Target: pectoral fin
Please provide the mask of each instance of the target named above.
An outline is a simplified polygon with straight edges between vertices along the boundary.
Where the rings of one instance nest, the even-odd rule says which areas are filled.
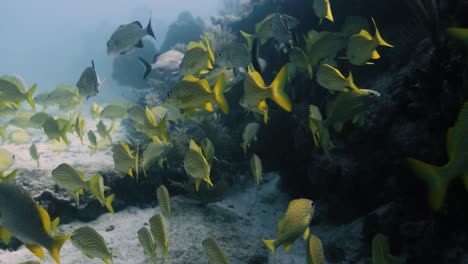
[[[42,259],[45,257],[45,254],[43,250],[40,246],[36,245],[25,245],[28,250],[29,250],[39,258]]]
[[[286,253],[288,253],[292,247],[293,243],[287,243],[284,245],[284,249]]]
[[[308,227],[303,234],[303,239],[306,240],[308,239],[310,232],[310,228]]]

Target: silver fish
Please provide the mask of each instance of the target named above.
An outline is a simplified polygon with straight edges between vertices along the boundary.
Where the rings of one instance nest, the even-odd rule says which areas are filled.
[[[78,90],[80,95],[89,99],[89,97],[96,96],[99,91],[100,80],[95,70],[95,67],[93,59],[92,61],[92,67],[87,67],[82,73],[78,82],[77,83]]]
[[[135,47],[143,47],[142,37],[149,35],[156,39],[151,26],[151,18],[146,28],[143,28],[139,21],[135,21],[129,24],[121,25],[114,31],[107,43],[107,51],[108,55],[112,55],[125,54],[132,50]]]

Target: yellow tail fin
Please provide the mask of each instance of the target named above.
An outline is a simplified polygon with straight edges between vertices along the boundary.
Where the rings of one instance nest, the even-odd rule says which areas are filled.
[[[240,31],[241,35],[246,39],[247,45],[249,50],[251,50],[253,45],[254,37],[252,34],[249,34],[241,30]]]
[[[35,109],[35,104],[33,100],[33,97],[32,96],[36,89],[37,88],[37,84],[34,84],[26,94],[26,99],[29,104],[32,108],[33,109]]]
[[[412,171],[421,179],[425,182],[427,188],[429,201],[431,208],[435,211],[439,210],[442,206],[446,193],[448,185],[447,177],[441,176],[439,167],[425,163],[416,159],[408,158],[408,164]]]
[[[53,239],[54,241],[51,248],[48,249],[48,250],[50,254],[57,264],[60,264],[59,254],[62,246],[73,234],[68,234],[66,235],[58,236]]]
[[[276,248],[274,242],[275,244],[275,240],[263,240],[263,242],[267,247],[267,249],[268,247],[274,256],[276,252]]]
[[[225,82],[225,75],[223,72],[218,78],[215,85],[213,89],[214,99],[215,101],[224,113],[227,114],[229,113],[229,106],[224,96]]]
[[[290,99],[288,95],[286,94],[285,89],[286,83],[288,79],[288,70],[287,63],[286,65],[282,67],[280,71],[277,75],[274,80],[269,87],[271,89],[272,93],[271,98],[279,105],[284,109],[289,112],[293,111],[292,110],[292,104]]]
[[[105,202],[107,203],[105,205],[109,212],[113,215],[114,215],[114,210],[112,206],[112,203],[115,197],[115,194],[112,194],[107,197]]]
[[[380,46],[384,46],[393,48],[394,46],[385,41],[382,37],[376,25],[374,18],[371,18],[374,25],[375,30],[375,34],[374,38]]]
[[[65,125],[60,132],[61,136],[61,137],[67,145],[69,145],[69,141],[66,135],[67,131],[68,133],[69,126],[67,125]]]

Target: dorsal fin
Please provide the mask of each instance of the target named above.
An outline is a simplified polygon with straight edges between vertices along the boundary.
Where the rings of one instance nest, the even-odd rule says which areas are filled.
[[[95,69],[94,59],[93,61],[92,59],[92,68]]]
[[[50,222],[50,217],[48,213],[45,209],[38,205],[37,204],[37,209],[39,213],[40,217],[42,221],[43,227],[47,234],[51,233],[50,232],[50,228],[51,226]]]
[[[135,21],[129,24],[130,25],[136,25],[140,28],[143,28],[140,22],[139,21]]]

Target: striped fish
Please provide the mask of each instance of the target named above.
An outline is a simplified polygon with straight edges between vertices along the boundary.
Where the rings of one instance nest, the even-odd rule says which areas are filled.
[[[34,142],[30,147],[29,150],[30,155],[33,160],[36,160],[38,168],[39,166],[39,161],[40,155]]]
[[[221,248],[218,244],[216,240],[212,238],[207,238],[202,242],[203,248],[204,246],[205,253],[211,264],[227,264],[229,263],[228,259]]]
[[[17,145],[27,144],[29,143],[31,139],[28,133],[24,130],[15,130],[10,133],[9,138],[10,142]]]
[[[334,59],[339,51],[346,47],[346,40],[344,34],[332,32],[324,31],[319,32],[312,30],[307,34],[306,41],[306,47],[305,51],[309,58],[309,62],[313,65],[317,64],[322,60],[327,58],[330,59]]]
[[[43,124],[51,115],[45,112],[38,112],[31,116],[30,120],[34,128],[41,129]]]
[[[202,180],[205,180],[209,186],[213,186],[210,177],[210,172],[211,168],[206,159],[203,155],[200,147],[196,143],[192,138],[189,145],[189,149],[184,159],[184,167],[187,173],[195,179],[195,183],[196,191],[198,191]]]
[[[72,244],[81,251],[89,258],[98,258],[103,259],[104,263],[108,264],[112,263],[112,254],[108,248],[104,239],[96,230],[88,226],[84,226],[77,229],[72,236],[71,239]]]
[[[140,124],[144,124],[145,120],[145,108],[142,106],[137,104],[132,106],[127,110],[127,114],[129,118],[136,122]]]
[[[243,142],[242,141],[241,146],[243,149],[245,155],[247,152],[247,150],[253,142],[257,140],[257,134],[260,127],[260,125],[259,124],[255,122],[250,122],[252,123],[248,123],[244,129],[242,136]]]
[[[130,51],[135,47],[143,48],[142,38],[148,35],[156,39],[151,26],[151,17],[146,28],[143,28],[139,21],[135,21],[131,23],[119,26],[113,33],[107,43],[107,51],[108,55],[112,55],[125,54]]]
[[[52,171],[52,176],[53,180],[57,183],[57,185],[67,190],[71,196],[73,194],[78,206],[79,202],[79,195],[83,193],[83,188],[87,187],[86,184],[83,173],[66,163],[63,163],[58,166]]]
[[[94,102],[93,101],[91,108],[91,112],[93,120],[94,119],[98,119],[100,116],[101,111],[102,113],[103,107],[98,104]]]
[[[295,240],[301,236],[303,236],[305,240],[309,235],[309,225],[314,214],[315,208],[314,202],[308,199],[301,198],[299,199],[295,199],[290,202],[285,215],[279,220],[278,227],[278,236],[276,240],[263,240],[264,244],[272,251],[273,255],[275,254],[277,248],[284,244],[286,253],[291,249],[291,248]]]
[[[348,88],[358,91],[360,90],[354,82],[351,70],[347,78],[343,76],[343,75],[339,70],[328,64],[322,64],[319,69],[317,73],[317,82],[323,87],[331,91],[335,91],[348,92],[349,90]]]
[[[151,217],[149,221],[150,225],[150,230],[155,242],[156,246],[161,249],[162,253],[162,254],[167,260],[168,256],[168,246],[169,248],[167,232],[161,215],[159,214],[155,214],[155,215]]]
[[[136,177],[138,177],[138,150],[136,151],[136,155],[134,156],[131,151],[128,145],[125,142],[121,141],[119,143],[114,145],[112,149],[115,168],[120,172],[118,173],[127,174],[133,178],[133,167],[136,171]]]
[[[251,60],[250,56],[250,52],[245,44],[237,40],[233,40],[228,43],[218,51],[216,58],[216,64],[222,67],[227,68],[232,68],[245,67],[250,64]]]
[[[95,133],[91,130],[89,130],[87,134],[89,142],[90,142],[92,146],[96,146],[97,145],[97,141]]]
[[[157,136],[153,136],[152,142],[148,143],[145,149],[142,154],[142,166],[144,170],[145,173],[149,167],[156,162],[157,162],[160,167],[162,168],[165,157],[168,151],[172,148],[172,144],[161,141]]]
[[[251,158],[250,163],[250,168],[256,182],[257,187],[259,188],[262,181],[262,164],[260,158],[254,153]]]
[[[125,118],[127,114],[127,107],[125,107],[125,105],[117,103],[113,103],[105,106],[101,112],[100,115],[101,118],[114,120],[116,119]]]
[[[189,74],[196,75],[203,71],[207,69],[212,69],[213,67],[210,61],[210,56],[208,52],[202,48],[198,47],[189,50],[185,53],[180,65],[180,73],[183,75]]]
[[[287,83],[288,77],[288,68],[285,64],[281,69],[273,81],[269,86],[266,86],[262,77],[259,72],[251,70],[250,67],[248,72],[244,80],[244,95],[243,100],[244,104],[250,107],[260,108],[260,107],[265,101],[265,99],[269,98],[276,102],[280,106],[286,111],[291,112],[292,110],[292,105],[291,101],[285,91],[285,87]]]
[[[153,239],[150,232],[146,227],[142,227],[137,231],[139,241],[141,246],[143,247],[145,255],[148,255],[152,261],[153,264],[157,264],[157,247],[153,240]]]
[[[308,239],[306,249],[307,253],[306,257],[307,261],[307,264],[324,264],[325,262],[323,247],[321,240],[316,236],[312,234],[311,233]]]
[[[361,30],[360,33],[354,35],[350,38],[347,49],[347,56],[351,64],[355,65],[359,65],[374,64],[369,60],[375,60],[380,58],[380,56],[376,49],[380,46],[384,46],[392,48],[394,46],[385,41],[382,37],[376,25],[374,18],[372,18],[375,30],[375,35],[373,38],[370,33],[364,30]]]
[[[0,103],[12,103],[18,106],[22,101],[26,100],[33,109],[35,109],[35,104],[32,96],[37,87],[37,84],[34,84],[27,92],[23,90],[21,86],[17,82],[13,82],[11,78],[3,76],[0,79]]]
[[[15,155],[6,149],[2,148],[0,148],[0,173],[2,173],[9,169],[12,166],[15,159]]]
[[[213,145],[210,139],[206,137],[202,139],[201,144],[202,151],[203,155],[206,159],[210,166],[215,158],[215,150]]]
[[[97,174],[87,181],[86,182],[89,190],[96,198],[99,202],[100,202],[101,206],[105,206],[111,214],[114,214],[114,210],[112,206],[112,203],[115,197],[115,194],[112,194],[107,197],[105,197],[104,192],[105,188],[109,188],[106,186],[104,186],[104,181],[102,176],[98,174]]]
[[[161,185],[157,190],[157,197],[158,203],[162,211],[167,218],[170,218],[171,216],[170,198],[168,190],[164,185]]]
[[[213,102],[215,102],[225,114],[229,113],[229,106],[224,96],[225,81],[225,77],[224,73],[219,75],[216,83],[212,90],[207,80],[205,79],[199,79],[192,75],[186,75],[183,80],[177,83],[168,95],[166,102],[185,110],[205,109],[210,112],[214,112]]]
[[[48,138],[52,140],[53,139],[60,140],[61,137],[68,146],[69,142],[66,134],[68,131],[69,126],[67,125],[63,125],[65,126],[61,127],[58,121],[52,117],[48,117],[43,124],[42,127],[44,131]]]
[[[94,62],[92,59],[92,67],[87,67],[82,73],[78,82],[77,83],[78,90],[80,95],[89,99],[89,97],[96,96],[99,91],[100,80],[95,70]]]
[[[103,138],[108,138],[111,142],[112,140],[112,139],[110,135],[111,130],[109,127],[109,130],[102,120],[101,120],[97,123],[96,127],[98,134]]]
[[[332,22],[334,22],[334,20],[330,4],[330,0],[314,0],[313,3],[313,8],[314,12],[319,19],[320,19],[319,24],[321,24],[324,18]]]

